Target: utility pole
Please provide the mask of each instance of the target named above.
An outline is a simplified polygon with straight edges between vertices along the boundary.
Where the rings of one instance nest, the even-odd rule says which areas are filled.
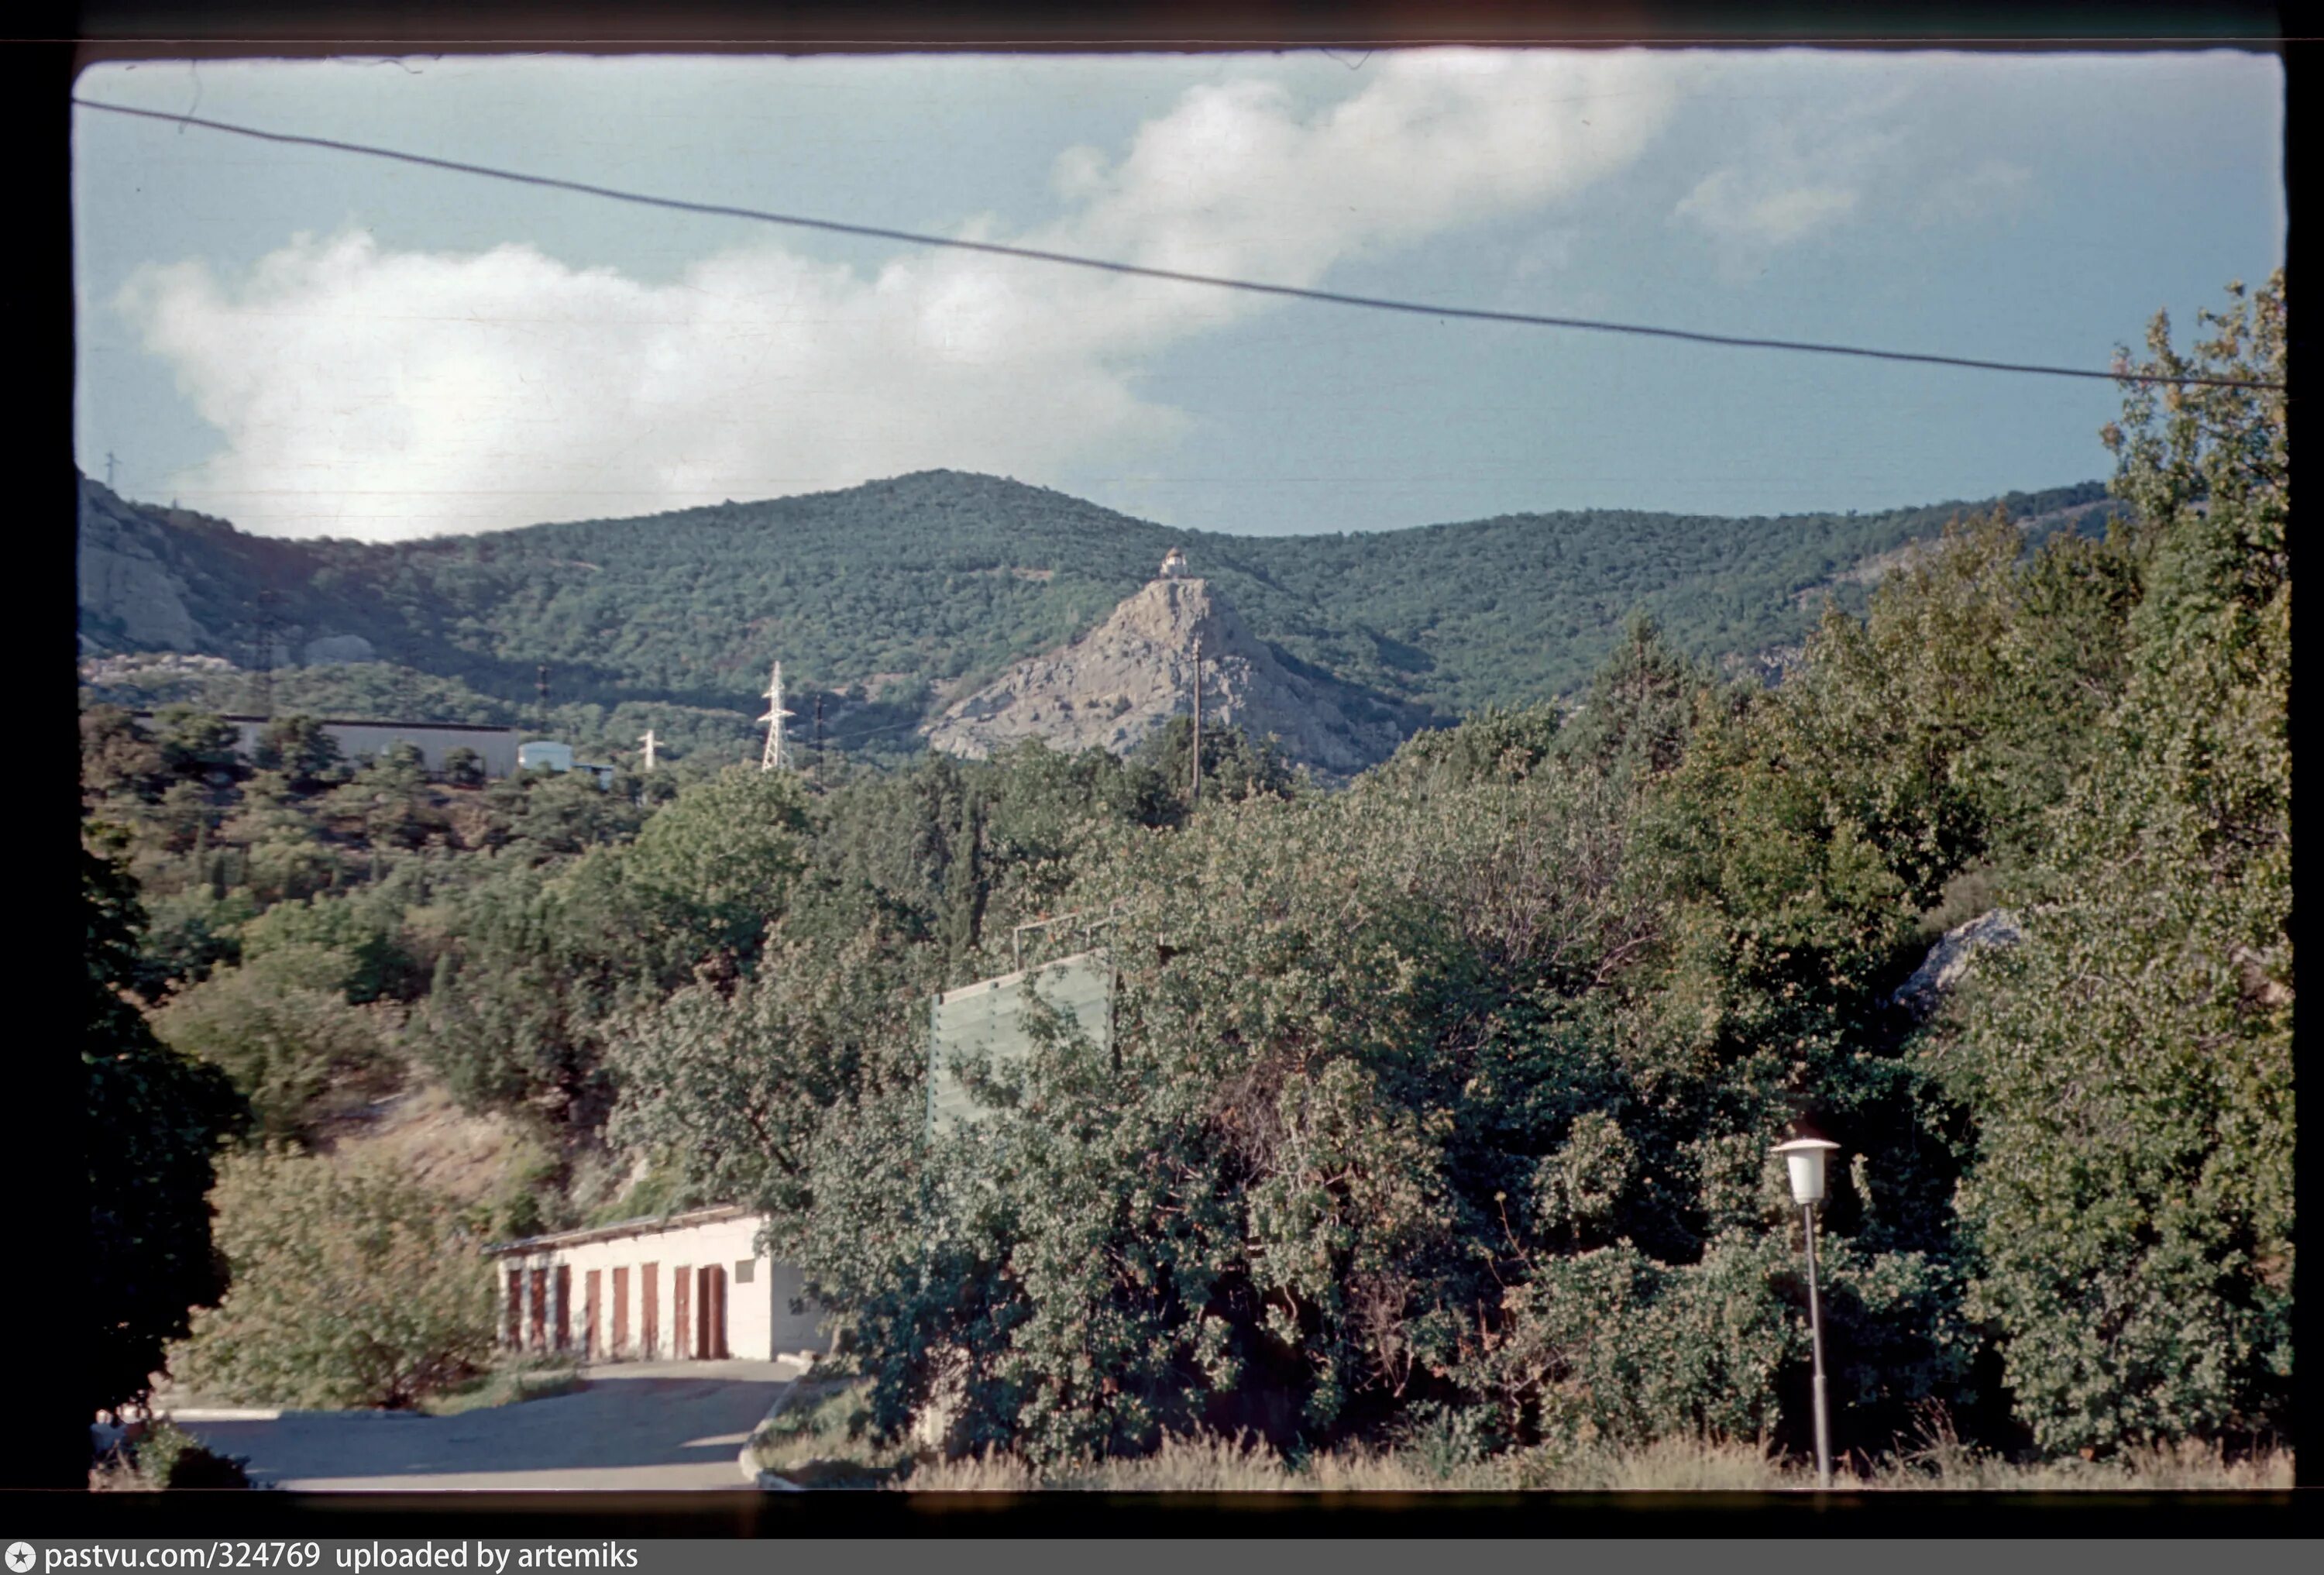
[[[106,456],[106,484],[108,491],[113,490],[115,486],[116,462],[115,454],[109,449]]]
[[[786,765],[783,734],[783,721],[793,714],[784,709],[781,663],[778,659],[773,665],[770,689],[765,693],[770,703],[769,712],[758,720],[768,726],[769,731],[761,762],[761,771],[783,769]]]
[[[538,726],[544,735],[549,731],[549,666],[544,663],[537,666]]]
[[[1190,809],[1198,803],[1202,773],[1202,642],[1199,634],[1194,637],[1193,647],[1192,760],[1189,798]]]
[[[273,714],[272,671],[276,628],[275,608],[280,597],[271,587],[259,591],[253,665],[258,677],[260,714],[272,721]]]
[[[640,738],[643,746],[644,771],[650,772],[655,769],[657,740],[654,730],[650,728]]]

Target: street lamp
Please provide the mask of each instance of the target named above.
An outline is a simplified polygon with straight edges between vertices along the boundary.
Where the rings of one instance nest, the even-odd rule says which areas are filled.
[[[1801,1136],[1778,1146],[1772,1151],[1786,1159],[1793,1196],[1803,1211],[1807,1263],[1813,1364],[1812,1396],[1815,1444],[1820,1488],[1828,1489],[1832,1485],[1824,1367],[1816,1265],[1816,1211],[1826,1196],[1826,1165],[1828,1154],[1839,1148],[1838,1143],[1815,1136]]]

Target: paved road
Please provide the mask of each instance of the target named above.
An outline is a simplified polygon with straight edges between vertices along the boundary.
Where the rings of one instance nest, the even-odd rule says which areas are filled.
[[[794,1362],[613,1364],[586,1370],[586,1386],[575,1393],[442,1418],[391,1414],[285,1413],[267,1419],[181,1419],[180,1425],[215,1450],[246,1458],[253,1478],[287,1489],[314,1491],[658,1491],[678,1489],[745,1489],[736,1458],[748,1435],[800,1368]]]

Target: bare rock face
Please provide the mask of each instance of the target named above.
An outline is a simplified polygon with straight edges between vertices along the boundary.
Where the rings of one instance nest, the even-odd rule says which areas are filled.
[[[1023,661],[989,686],[957,702],[923,730],[935,748],[976,760],[1035,736],[1068,753],[1093,747],[1125,754],[1192,705],[1193,651],[1198,637],[1204,652],[1204,723],[1238,728],[1255,739],[1274,736],[1286,757],[1333,776],[1351,775],[1392,753],[1406,732],[1395,710],[1348,686],[1294,672],[1250,631],[1226,598],[1200,578],[1158,578],[1121,603],[1102,624],[1057,650]]]
[[[1993,909],[1946,932],[1932,947],[1920,968],[1892,995],[1891,1003],[1921,1018],[1928,1016],[1966,973],[1977,952],[1985,948],[2015,945],[2024,938],[2016,916],[2004,909]]]
[[[309,665],[364,662],[374,659],[375,652],[371,641],[359,635],[326,635],[309,641],[302,650],[303,660]]]
[[[109,491],[85,480],[79,488],[78,559],[78,596],[84,613],[83,649],[192,649],[201,643],[203,634],[186,602],[188,588],[139,535],[129,510]],[[94,612],[104,633],[92,639],[86,627]]]

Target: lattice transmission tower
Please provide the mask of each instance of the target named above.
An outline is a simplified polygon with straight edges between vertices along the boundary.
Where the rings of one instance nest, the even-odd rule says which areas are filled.
[[[761,771],[784,769],[788,766],[783,732],[784,721],[794,714],[783,708],[782,665],[778,659],[773,665],[770,689],[765,693],[770,703],[769,712],[758,720],[768,727],[768,735],[762,753]]]

